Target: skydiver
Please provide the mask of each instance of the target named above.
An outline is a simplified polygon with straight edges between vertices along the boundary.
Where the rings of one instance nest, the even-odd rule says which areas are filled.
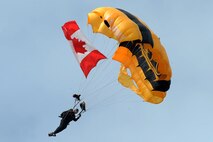
[[[53,132],[51,132],[47,135],[50,136],[56,136],[56,134],[64,130],[64,128],[65,130],[68,124],[69,126],[69,124],[73,119],[73,121],[77,121],[81,116],[81,113],[78,114],[78,116],[76,116],[78,112],[78,109],[74,109],[73,111],[73,109],[69,109],[69,110],[62,112],[60,116],[58,117],[62,118],[60,124],[57,129]]]

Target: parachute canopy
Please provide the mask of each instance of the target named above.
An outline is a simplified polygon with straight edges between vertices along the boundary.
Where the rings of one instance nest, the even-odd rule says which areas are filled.
[[[166,52],[158,37],[154,33],[144,22],[135,16],[128,12],[124,10],[110,7],[101,7],[94,10],[88,14],[88,22],[92,27],[94,33],[101,33],[107,36],[107,37],[115,39],[119,42],[119,46],[113,56],[113,59],[121,63],[120,72],[118,77],[118,81],[125,87],[129,88],[141,97],[147,102],[155,104],[161,103],[166,96],[166,92],[170,87],[172,72]]]
[[[89,41],[80,29],[76,22],[77,21],[69,21],[62,26],[62,29],[66,38],[70,44],[70,45],[75,56],[80,65],[81,68],[85,76],[86,77],[87,77],[89,73],[97,64],[99,60],[107,58],[103,55],[103,54],[93,47]]]

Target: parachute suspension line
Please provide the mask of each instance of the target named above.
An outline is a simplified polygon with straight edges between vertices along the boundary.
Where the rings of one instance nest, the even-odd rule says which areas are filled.
[[[96,106],[101,104],[102,106],[103,104],[103,103],[110,99],[114,100],[113,97],[114,95],[115,97],[116,92],[120,92],[122,88],[118,90],[113,91],[115,92],[114,93],[112,92],[108,94],[106,94],[108,95],[104,97],[104,100],[103,98],[100,102],[100,100],[95,102],[94,100],[92,104],[90,107],[91,108],[92,108]],[[93,97],[95,97],[94,95]]]
[[[97,37],[97,35],[96,34],[92,34],[93,32],[91,27],[90,29],[88,24],[87,27],[87,32],[88,38],[89,38],[92,45],[93,45],[94,42]]]
[[[105,66],[103,65],[107,63],[108,62],[104,61],[100,63],[103,63],[98,65],[100,66],[98,68],[95,68],[94,72],[92,73],[91,74],[87,79],[86,78],[84,83],[83,81],[83,85],[80,85],[81,89],[81,94],[86,94],[84,93],[88,92],[88,88],[92,88],[90,87],[94,86],[95,81],[94,81],[96,77],[97,73],[100,69],[101,68],[103,68],[101,66]]]
[[[92,109],[101,109],[112,106],[113,105],[121,104],[125,102],[126,103],[131,103],[135,102],[133,103],[137,102],[138,103],[142,101],[139,99],[134,100],[130,100],[129,97],[131,94],[124,93],[123,88],[120,88],[119,90],[119,94],[115,93],[112,94],[103,100],[91,105],[90,108],[90,109],[94,110]],[[122,97],[119,97],[119,99],[113,98],[113,96],[119,95],[122,94]]]
[[[81,91],[82,95],[83,94],[91,84],[91,83],[94,79],[96,75],[97,71],[98,73],[99,68],[102,68],[100,67],[104,65],[103,64],[107,61],[105,60],[101,61],[98,61],[100,62],[96,65],[99,66],[97,67],[92,70],[93,72],[92,71],[86,80],[85,78],[85,82],[84,82],[82,86],[81,84],[81,89],[82,87]]]
[[[96,73],[97,75],[98,70],[100,70],[101,66],[103,66],[106,61],[102,61],[101,63],[103,64],[99,64],[99,67],[95,68],[93,72],[91,72],[91,74],[87,77],[89,78],[85,79],[85,81],[81,91],[82,94],[86,93],[84,92],[87,91],[89,87],[90,89],[92,85],[93,86],[94,83],[92,83],[95,78],[96,78]]]
[[[94,98],[100,94],[97,92],[97,91],[102,89],[108,86],[112,85],[112,81],[110,82],[109,82],[103,86],[95,90],[94,89],[92,93],[86,93],[82,95],[81,100],[83,100],[78,102],[74,105],[73,110],[80,102],[84,101],[88,104],[93,104],[95,104],[94,101],[91,101],[93,100],[91,99],[95,100],[97,99],[92,99]],[[87,111],[89,108],[89,111],[91,107],[90,106],[90,105],[89,106],[87,105]],[[89,103],[91,102],[93,102],[93,103]],[[91,94],[93,95],[90,95]]]
[[[105,53],[107,57],[112,57],[112,52],[116,50],[118,45],[118,42],[113,41],[113,43],[109,42],[107,42],[107,45],[105,49],[106,49],[106,53]]]
[[[105,92],[100,90],[107,90],[103,88],[106,88],[111,85],[112,85],[117,82],[117,75],[113,80],[109,80],[109,81],[104,83],[100,81],[105,80],[107,80],[102,78],[104,78],[103,73],[101,74],[102,76],[97,75],[97,72],[102,70],[102,68],[101,69],[97,68],[100,69],[96,71],[96,76],[99,76],[99,78],[96,78],[94,81],[84,88],[84,92],[81,93],[86,97],[84,98],[85,100],[91,102],[89,101],[95,102],[91,100],[95,100],[94,98],[101,94],[102,97],[104,93]],[[110,62],[104,62],[106,63],[102,65],[102,67],[106,66],[108,66],[112,60]],[[105,74],[108,72],[104,72]],[[92,80],[88,81],[91,82],[91,81]],[[102,85],[102,86],[100,85],[101,83]],[[99,93],[100,92],[102,93]]]
[[[109,78],[107,78],[108,81],[104,83],[103,84],[103,80],[106,80],[106,77],[111,76],[109,73],[112,73],[109,70],[109,69],[113,69],[111,68],[107,68],[113,60],[111,58],[110,62],[109,60],[102,65],[104,66],[101,66],[101,70],[100,68],[96,73],[96,78],[92,84],[93,89],[88,90],[88,88],[86,93],[85,91],[84,97],[85,95],[85,100],[90,104],[95,104],[95,101],[97,101],[97,97],[99,96],[99,98],[103,98],[104,96],[103,94],[106,92],[107,88],[108,87],[114,85],[116,82],[117,84],[117,74],[114,75],[116,75],[113,79],[113,77],[109,80]],[[103,70],[104,70],[104,72],[100,72]],[[101,88],[100,85],[100,84],[102,84]],[[106,69],[108,69],[108,70],[107,72]],[[102,74],[97,74],[100,73]]]
[[[85,80],[86,80],[82,72],[82,77],[79,77],[80,79],[78,87],[78,89],[77,93],[81,94],[81,93],[83,89],[85,84]]]
[[[85,89],[88,85],[90,81],[92,76],[89,78],[85,78],[85,77],[82,72],[82,77],[80,77],[81,79],[79,84],[78,93],[81,94],[83,93]]]
[[[102,84],[106,82],[106,81],[110,79],[108,78],[106,78],[106,74],[109,74],[110,73],[109,69],[111,68],[108,68],[110,65],[112,61],[113,60],[108,59],[105,63],[101,68],[102,69],[97,70],[100,72],[97,72],[95,77],[96,77],[94,80],[92,85],[94,86],[92,87],[100,86],[100,84]]]
[[[96,68],[94,68],[88,77],[83,84],[82,86],[82,84],[80,85],[82,88],[81,92],[83,93],[87,90],[88,86],[90,89],[90,87],[93,83],[91,82],[95,82],[92,80],[96,80],[95,79],[97,75],[96,75],[99,70],[102,69],[103,64],[107,63],[106,62],[106,60],[102,60],[104,61],[99,61]],[[92,39],[93,39],[93,41],[91,41],[91,43],[93,46],[95,41],[100,41],[95,39],[97,39],[97,34],[92,34],[95,35]],[[90,34],[94,32],[89,32],[88,35],[92,35]],[[109,48],[101,48],[107,50],[107,49],[111,49]],[[106,46],[110,46],[109,45],[109,42],[106,42],[108,45]],[[87,31],[90,31],[88,30],[92,28],[87,28]]]
[[[87,29],[86,27],[87,31],[86,29],[87,33],[88,39],[92,39],[92,36],[95,35],[90,33],[93,33],[92,28],[89,28],[89,25],[87,23]]]
[[[114,94],[116,93],[109,93],[104,95],[103,94],[99,95],[95,94],[97,95],[90,96],[90,98],[86,100],[88,102],[90,110],[91,109],[95,108],[93,107],[98,105],[101,104],[103,104],[101,103],[108,99],[109,101],[110,97],[112,101],[113,100],[113,96],[116,96]]]
[[[93,36],[90,40],[92,41],[90,41],[92,45],[96,45],[94,44],[96,40],[97,42],[97,36],[99,35],[96,34],[91,35]]]
[[[91,90],[91,86],[98,83],[99,84],[101,84],[98,82],[102,81],[100,76],[99,74],[101,73],[103,79],[103,73],[107,74],[106,69],[110,64],[112,62],[112,58],[110,61],[108,59],[107,61],[105,60],[101,62],[98,63],[98,67],[94,69],[94,71],[90,74],[86,80],[83,80],[79,86],[79,91],[81,95],[82,93],[82,98],[85,99],[92,98],[98,95],[99,93],[96,92],[99,90],[101,90],[106,87],[110,85],[117,80],[117,77],[116,75],[116,79],[113,80],[107,83],[101,87],[97,88],[99,89]],[[107,57],[111,57],[112,56],[112,52],[117,48],[101,48],[104,49],[104,52],[107,52]],[[95,38],[91,38],[93,39],[91,42],[93,45],[96,40],[97,37],[95,33]],[[111,42],[106,42],[103,44],[107,43],[107,46],[109,46],[109,43]],[[114,47],[119,44],[117,42],[114,46]],[[100,85],[95,85],[95,86],[99,86]],[[98,81],[97,79],[98,76]],[[87,89],[89,88],[90,90]],[[92,93],[87,93],[90,92]],[[104,69],[104,73],[103,71]],[[83,97],[84,96],[85,96],[84,98]]]
[[[116,90],[114,91],[116,92],[112,93],[102,100],[92,104],[90,107],[90,109],[94,109],[97,108],[95,109],[105,108],[116,104],[121,103],[125,101],[127,101],[128,95],[127,95],[120,97],[117,99],[116,98],[118,95],[118,91],[120,95],[121,93],[122,95],[126,94],[121,92],[123,92],[123,88],[118,89],[120,90]]]
[[[111,75],[111,72],[108,70],[112,68],[107,68],[107,66],[109,66],[111,64],[112,60],[109,61],[109,60],[100,68],[102,69],[97,70],[100,72],[96,72],[96,76],[95,76],[96,78],[92,80],[94,80],[90,85],[90,90],[87,89],[87,92],[91,92],[87,95],[91,94],[92,96],[93,92],[94,94],[96,90],[98,90],[102,89],[107,86],[114,82],[116,82],[117,78],[117,75],[115,78],[111,78],[116,74]],[[88,89],[88,86],[87,87]],[[100,87],[101,86],[103,87]]]
[[[95,97],[100,94],[97,93],[97,91],[102,89],[111,84],[115,82],[113,81],[116,81],[117,80],[117,76],[116,75],[116,79],[113,79],[115,80],[110,82],[106,84],[100,88],[97,89],[92,92],[89,93],[89,97],[91,98],[87,99],[90,101],[90,99]],[[107,97],[103,100],[98,102],[98,103],[92,105],[95,106],[101,103],[103,106],[104,101],[106,104],[107,100],[111,102],[109,105],[108,103],[108,107],[110,104],[115,104],[117,103],[115,102],[112,103],[111,100],[112,100],[112,96],[114,96],[114,93],[113,93]],[[111,61],[105,64],[105,66],[108,66],[110,62],[111,64],[112,60],[111,59]],[[120,102],[126,98],[127,96],[126,94],[126,97],[122,97],[122,98]],[[109,56],[113,50],[111,50],[109,54],[108,52]],[[131,42],[130,40],[127,44],[131,43]],[[115,46],[119,43],[117,43],[113,46]],[[119,95],[120,93],[121,91],[119,91]],[[119,89],[121,90],[123,88]]]
[[[90,34],[94,32],[90,31],[89,33],[89,30],[87,30],[88,32],[88,34],[90,38],[89,38],[92,45],[97,45],[96,41],[100,42],[100,40],[101,40],[103,39],[99,39],[100,37],[99,36],[101,35],[97,34]],[[102,44],[101,47],[108,47],[110,42],[107,42],[107,40],[103,40],[104,41],[100,43]],[[103,53],[105,53],[106,52],[108,48],[101,48],[101,51]],[[86,29],[91,29],[92,28],[88,28]],[[100,51],[100,48],[98,48],[99,49]]]
[[[87,101],[93,100],[93,97],[94,98],[99,96],[103,96],[104,92],[103,90],[106,90],[104,88],[110,87],[109,86],[114,84],[115,83],[116,83],[117,78],[115,79],[110,81],[106,83],[100,87],[94,88],[96,89],[91,89],[91,90],[85,93],[85,99],[89,100]],[[101,93],[98,92],[101,91]],[[96,85],[99,86],[101,85]],[[95,98],[94,101],[95,100],[96,100]]]
[[[100,81],[107,80],[102,78],[105,77],[107,73],[111,73],[111,71],[107,71],[112,68],[108,68],[111,64],[113,60],[110,58],[106,60],[103,60],[105,61],[99,63],[99,65],[96,69],[96,72],[94,72],[93,77],[92,79],[94,80],[92,84],[94,85],[92,86],[100,86],[98,85],[102,82]],[[113,52],[115,48],[113,47],[112,49],[111,47],[110,51],[108,51],[108,55],[109,55]],[[110,57],[113,55],[109,56],[106,57]],[[117,76],[116,77],[117,79]]]
[[[79,91],[77,91],[81,94],[83,94],[86,90],[91,84],[92,81],[95,77],[95,75],[99,68],[97,68],[95,68],[93,73],[89,73],[91,74],[87,77],[89,78],[86,78],[83,76],[80,82],[79,87]],[[107,62],[105,60],[101,62],[102,64],[99,64],[99,67],[105,62]]]
[[[88,92],[86,98],[90,99],[95,97],[100,94],[98,92],[98,91],[104,89],[102,88],[106,88],[106,87],[111,85],[116,81],[114,80],[111,81],[103,85],[102,87],[98,88],[97,89],[92,91],[93,92]],[[103,93],[102,92],[102,94],[103,94]]]
[[[117,104],[127,102],[131,100],[128,99],[128,95],[126,95],[122,97],[118,100],[114,101],[109,101],[107,104],[107,102],[102,105],[104,106],[111,106]],[[120,92],[119,91],[119,93],[120,93]]]
[[[86,92],[85,95],[85,99],[90,100],[91,100],[99,95],[103,96],[104,92],[103,91],[100,93],[98,92],[104,89],[102,88],[106,88],[106,87],[111,85],[112,83],[113,82],[109,82],[108,84],[103,85],[103,86],[96,89],[97,90],[93,90],[91,91],[90,89],[90,92]]]
[[[94,107],[100,103],[106,103],[108,101],[114,100],[113,97],[115,93],[113,93],[107,97],[103,100],[97,103],[98,102],[94,103],[94,100],[96,99],[93,99],[99,95],[98,91],[102,90],[108,86],[113,85],[117,80],[117,76],[112,80],[109,82],[105,84],[101,87],[97,88],[94,89],[96,90],[90,90],[90,92],[87,88],[89,87],[90,88],[92,80],[96,80],[94,81],[93,81],[92,85],[96,86],[100,86],[98,85],[93,85],[99,83],[100,85],[100,81],[101,83],[103,77],[105,77],[107,73],[112,73],[105,70],[109,69],[107,68],[111,63],[114,60],[110,59],[109,61],[109,59],[106,61],[102,61],[104,62],[99,63],[99,67],[95,69],[91,77],[91,74],[90,77],[88,81],[86,82],[82,91],[82,94],[84,94],[84,100],[86,100],[90,105],[91,100]],[[113,48],[111,48],[109,52],[107,57],[112,56]],[[100,72],[103,74],[101,74],[102,76],[99,75],[100,71],[103,71],[104,69],[104,72]],[[114,47],[119,44],[117,42],[114,46]],[[93,79],[96,78],[97,78],[98,76],[98,79]],[[123,98],[122,100],[125,98],[121,97]],[[112,103],[115,104],[115,102]],[[115,47],[114,49],[116,49]]]
[[[86,82],[82,90],[82,93],[86,93],[84,92],[89,90],[86,88],[91,88],[91,86],[100,86],[98,85],[93,85],[99,83],[99,85],[101,80],[102,82],[101,78],[102,79],[101,77],[104,77],[103,73],[109,73],[106,70],[107,67],[111,64],[112,60],[113,59],[106,59],[108,60],[104,60],[99,63],[98,64],[97,66],[91,74],[86,81]],[[107,54],[111,54],[113,50],[114,49],[115,49],[114,47],[110,49],[110,48],[107,47],[103,49],[109,49],[111,50],[107,52],[109,53]],[[109,45],[110,44],[106,45],[109,46]]]
[[[107,57],[112,57],[112,52],[118,47],[115,47],[119,45],[119,43],[115,43],[113,46],[112,50],[111,48],[110,50],[107,54]]]

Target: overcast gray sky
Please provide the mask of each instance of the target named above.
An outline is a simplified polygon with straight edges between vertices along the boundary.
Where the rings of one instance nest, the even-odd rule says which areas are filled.
[[[212,46],[213,36],[213,20],[212,16],[213,10],[213,2],[209,0],[134,0],[128,1],[110,0],[106,1],[94,0],[62,0],[58,1],[44,0],[24,0],[14,1],[9,0],[5,1],[1,1],[0,10],[0,98],[0,142],[60,142],[76,141],[99,142],[128,142],[132,141],[163,142],[213,142],[213,137],[212,133],[213,129],[213,116],[212,112],[213,106],[212,79],[213,59],[212,54],[213,50]],[[90,26],[87,26],[87,13],[96,8],[102,6],[110,6],[124,9],[141,18],[160,38],[167,51],[173,71],[172,83],[170,89],[164,102],[158,105],[154,105],[144,102],[136,95],[116,82],[117,74],[119,71],[119,63],[111,60],[110,58],[117,46],[116,42],[99,34],[93,34]],[[76,20],[84,33],[92,42],[96,48],[108,56],[109,59],[98,64],[97,68],[92,71],[88,79],[86,80],[65,38],[61,29],[62,24],[70,20]],[[53,131],[59,124],[60,119],[57,116],[64,110],[70,108],[73,104],[72,94],[76,92],[81,92],[88,104],[88,110],[77,123],[72,122],[67,129],[53,138],[47,136],[48,132]]]

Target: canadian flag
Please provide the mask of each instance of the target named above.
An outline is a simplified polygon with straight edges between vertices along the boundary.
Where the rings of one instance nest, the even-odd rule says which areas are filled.
[[[87,77],[90,71],[97,65],[98,61],[102,59],[106,59],[106,57],[96,49],[94,48],[86,37],[81,31],[79,27],[76,22],[77,21],[69,21],[62,26],[62,29],[66,38],[70,44],[70,45],[75,56],[80,65],[81,68],[85,76],[86,77]]]

